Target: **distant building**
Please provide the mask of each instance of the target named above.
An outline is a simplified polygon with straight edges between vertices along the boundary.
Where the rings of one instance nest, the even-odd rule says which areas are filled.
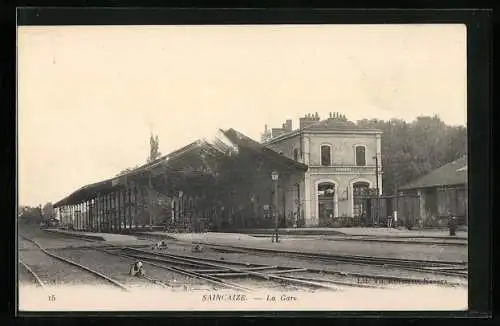
[[[467,224],[468,220],[468,212],[467,179],[468,175],[467,170],[467,154],[456,160],[440,167],[404,186],[398,189],[402,193],[409,193],[418,194],[420,198],[420,217],[428,224],[445,224],[449,211],[456,216],[459,223],[463,224]]]
[[[300,119],[299,129],[292,130],[292,120],[287,120],[281,129],[275,127],[270,130],[266,127],[262,137],[264,145],[289,158],[306,165],[308,169],[299,183],[300,192],[300,216],[305,220],[305,226],[328,226],[335,217],[356,217],[362,215],[364,211],[362,197],[377,186],[376,175],[376,163],[378,163],[378,192],[382,193],[381,158],[381,130],[361,128],[341,114],[331,112],[327,119],[323,120],[316,114],[307,114]]]

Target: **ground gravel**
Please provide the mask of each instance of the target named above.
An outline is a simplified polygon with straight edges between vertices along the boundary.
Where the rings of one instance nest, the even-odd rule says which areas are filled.
[[[201,241],[214,244],[253,248],[282,250],[329,254],[336,255],[353,255],[405,259],[428,260],[434,260],[464,262],[468,261],[468,251],[466,246],[457,246],[430,244],[413,244],[361,241],[336,241],[317,239],[306,239],[282,238],[280,243],[271,243],[270,238],[259,238],[255,237],[250,241],[245,240],[246,238],[225,237],[219,234],[210,235],[210,233],[201,235],[196,234],[192,234],[184,236],[174,234],[169,236],[185,240],[191,242]]]
[[[30,272],[20,263],[17,264],[18,278],[18,282],[21,284],[37,284],[36,281],[36,280]]]
[[[47,255],[40,250],[32,250],[28,251],[19,251],[19,258],[35,272],[46,285],[88,285],[111,286],[108,282],[86,271],[51,257]]]
[[[90,267],[95,270],[107,275],[118,281],[123,283],[130,287],[158,287],[158,285],[148,280],[129,276],[128,275],[130,264],[137,259],[121,257],[113,254],[91,249],[58,249],[57,254],[68,258]],[[181,291],[214,289],[214,287],[204,281],[189,277],[157,267],[151,265],[143,260],[146,277],[162,282],[172,289]]]
[[[441,280],[445,279],[452,282],[456,282],[467,285],[467,280],[462,278],[451,277],[420,272],[403,270],[396,268],[353,264],[347,263],[337,263],[330,261],[326,262],[309,259],[281,256],[281,255],[246,253],[223,253],[213,250],[205,246],[203,253],[195,253],[191,251],[192,244],[167,240],[168,248],[165,252],[174,254],[187,255],[195,258],[199,257],[219,260],[221,263],[238,262],[261,265],[275,265],[283,267],[296,268],[306,268],[368,275],[398,277],[434,280]],[[345,276],[346,281],[356,281],[356,278]],[[335,279],[339,280],[339,276]]]

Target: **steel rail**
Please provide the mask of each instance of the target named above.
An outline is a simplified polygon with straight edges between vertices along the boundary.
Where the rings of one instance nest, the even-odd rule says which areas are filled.
[[[314,258],[339,259],[347,259],[360,261],[373,261],[378,262],[380,261],[392,263],[411,264],[419,264],[431,266],[435,265],[438,266],[453,265],[460,266],[467,265],[467,262],[428,260],[406,259],[382,257],[375,257],[355,255],[337,255],[317,253],[302,253],[283,250],[271,249],[255,248],[239,247],[228,245],[218,245],[201,243],[205,246],[210,247],[218,247],[223,249],[226,248],[243,250],[247,252],[252,252],[277,253],[298,256],[302,256]]]
[[[241,272],[237,271],[233,273],[224,275],[227,276],[236,276],[234,275],[243,276],[256,276],[267,280],[284,281],[288,283],[296,283],[302,285],[306,285],[310,287],[321,288],[326,288],[335,290],[339,289],[329,285],[313,282],[288,278],[270,274],[265,274],[253,272],[242,270]],[[132,257],[142,259],[146,259],[155,260],[160,262],[171,263],[176,263],[171,260],[163,260],[158,258],[154,258],[146,257],[139,255],[129,255]],[[187,273],[193,274],[197,274],[199,278],[214,278],[214,274],[200,274],[192,272]],[[168,270],[178,271],[179,269],[175,267],[169,267],[165,266]],[[219,281],[226,283],[229,283],[226,281],[218,278]],[[203,266],[208,263],[201,263],[200,266]],[[228,268],[227,270],[231,271],[234,268]],[[161,265],[153,264],[156,266],[161,267]],[[220,273],[216,276],[222,276]]]
[[[378,281],[390,282],[414,284],[430,284],[456,286],[461,284],[460,283],[444,280],[422,279],[403,277],[396,276],[376,275],[356,273],[342,271],[308,268],[307,271],[312,273],[336,275],[343,277],[350,277],[358,279],[372,279]],[[254,268],[260,267],[262,269],[289,269],[292,267],[272,266],[260,264],[252,264],[240,262],[229,261],[225,260],[224,263],[227,264],[237,265],[242,267],[242,271],[251,266]],[[220,266],[220,261],[215,259],[191,256],[168,254],[172,257],[176,257],[189,258],[197,261],[198,262],[215,262]],[[164,257],[162,255],[133,248],[131,248],[132,250],[146,253],[150,255]],[[215,271],[228,270],[225,265],[214,270]]]
[[[19,234],[20,237],[38,247],[42,252],[51,257],[64,262],[71,265],[78,267],[109,282],[115,286],[123,290],[128,292],[130,291],[126,286],[115,280],[101,273],[90,268],[68,259],[55,254],[48,251],[42,247],[34,240]]]
[[[262,279],[268,280],[283,281],[289,283],[295,283],[301,285],[311,286],[321,288],[326,288],[332,290],[337,290],[339,289],[330,285],[308,281],[290,278],[280,276],[271,274],[266,274],[253,271],[249,271],[244,269],[232,267],[214,263],[208,262],[201,262],[188,258],[171,255],[164,253],[158,253],[155,255],[171,258],[175,258],[181,261],[191,262],[198,263],[202,266],[217,267],[215,268],[227,269],[233,272],[244,273],[249,275],[258,277]],[[127,248],[125,249],[141,252],[149,253],[139,249],[131,248]]]
[[[453,276],[464,278],[468,278],[467,274],[441,270],[431,269],[433,267],[444,267],[453,266],[462,267],[468,263],[462,262],[438,261],[410,260],[391,258],[370,257],[346,255],[332,255],[307,253],[298,253],[287,251],[252,248],[247,248],[247,253],[255,252],[269,254],[274,253],[283,254],[287,256],[311,259],[314,259],[318,261],[329,261],[342,262],[360,265],[376,265],[386,267],[392,267],[412,271],[416,271],[440,275]],[[205,245],[208,247],[224,248],[226,246],[218,245]],[[418,267],[419,264],[428,266]]]
[[[44,289],[45,289],[45,285],[43,282],[35,272],[26,264],[20,259],[18,259],[18,262],[33,276],[36,281],[37,284]]]
[[[165,288],[168,286],[165,283],[165,282],[151,278],[145,275],[142,276],[142,277],[150,282]],[[106,248],[91,248],[94,250],[107,254],[118,256],[122,257],[128,260],[130,260],[130,258],[126,257],[126,256],[114,253],[110,253]]]
[[[342,286],[354,287],[369,288],[382,288],[380,287],[381,286],[358,283],[354,283],[339,281],[309,277],[305,278],[307,277],[291,276],[286,276],[290,278],[300,279],[318,282],[322,282],[329,283]]]
[[[123,253],[117,253],[107,250],[103,250],[109,254],[118,256],[138,259],[142,259],[144,264],[148,264],[152,266],[167,270],[187,276],[200,279],[210,283],[237,290],[247,292],[254,291],[252,289],[235,284],[216,277],[210,276],[205,275],[183,269],[170,266],[167,266],[149,261],[145,261],[148,259],[151,260],[155,260],[155,258],[141,257],[143,256],[125,254]]]

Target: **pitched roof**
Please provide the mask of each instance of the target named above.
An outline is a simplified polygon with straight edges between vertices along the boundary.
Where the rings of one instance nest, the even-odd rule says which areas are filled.
[[[55,203],[52,207],[56,208],[61,206],[80,202],[91,198],[99,193],[106,193],[111,191],[121,184],[117,181],[123,180],[128,177],[131,177],[139,175],[163,164],[179,157],[183,154],[193,149],[195,149],[198,142],[195,141],[181,148],[159,158],[153,161],[133,169],[124,174],[115,176],[105,180],[84,186],[76,190],[69,195]],[[168,173],[172,175],[177,172],[169,170]]]
[[[223,131],[227,138],[232,142],[236,144],[239,148],[243,149],[247,149],[255,153],[260,154],[271,162],[283,167],[299,169],[305,171],[309,168],[305,164],[298,162],[278,153],[275,151],[248,137],[241,133],[233,129],[229,129],[224,131]]]
[[[351,121],[347,120],[331,118],[327,118],[329,119],[322,120],[307,126],[302,129],[307,130],[315,130],[313,131],[322,130],[349,130],[356,131],[354,130],[365,131],[380,131],[380,130],[369,128],[359,126],[355,123]]]
[[[140,175],[157,167],[163,167],[162,173],[167,173],[172,176],[178,175],[181,171],[174,168],[174,163],[189,154],[195,152],[202,149],[215,151],[221,155],[229,154],[230,150],[238,148],[245,150],[249,150],[255,153],[262,153],[265,158],[281,167],[302,169],[307,171],[307,166],[303,164],[290,159],[266,147],[237,131],[233,129],[230,129],[225,131],[221,130],[219,134],[212,139],[197,140],[181,148],[161,157],[154,161],[145,164],[121,175],[95,183],[84,186],[73,192],[69,195],[55,203],[52,207],[57,207],[69,204],[77,203],[91,198],[100,192],[109,192],[121,184],[118,181],[131,177]]]
[[[377,129],[362,127],[351,121],[347,120],[332,118],[327,118],[327,119],[316,122],[306,126],[306,127],[293,130],[293,131],[284,133],[270,139],[265,142],[267,144],[272,143],[279,139],[279,140],[286,139],[297,134],[301,131],[320,132],[365,132],[382,133],[381,129]]]
[[[398,189],[402,190],[417,189],[441,186],[447,186],[467,184],[467,179],[468,175],[467,170],[467,154],[458,159],[442,166],[406,185]]]

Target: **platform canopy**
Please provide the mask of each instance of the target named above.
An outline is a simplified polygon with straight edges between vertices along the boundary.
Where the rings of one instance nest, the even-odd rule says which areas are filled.
[[[224,163],[230,161],[233,166],[240,164],[248,164],[248,160],[254,160],[256,165],[263,162],[272,168],[285,172],[296,170],[307,171],[307,166],[284,156],[268,148],[233,129],[225,130],[220,129],[213,136],[200,139],[129,172],[100,182],[84,186],[53,205],[55,207],[77,204],[91,199],[100,194],[105,194],[127,186],[131,182],[144,185],[151,183],[155,189],[164,193],[175,194],[177,190],[189,188],[196,189],[208,184],[214,185],[219,175],[224,173]]]

